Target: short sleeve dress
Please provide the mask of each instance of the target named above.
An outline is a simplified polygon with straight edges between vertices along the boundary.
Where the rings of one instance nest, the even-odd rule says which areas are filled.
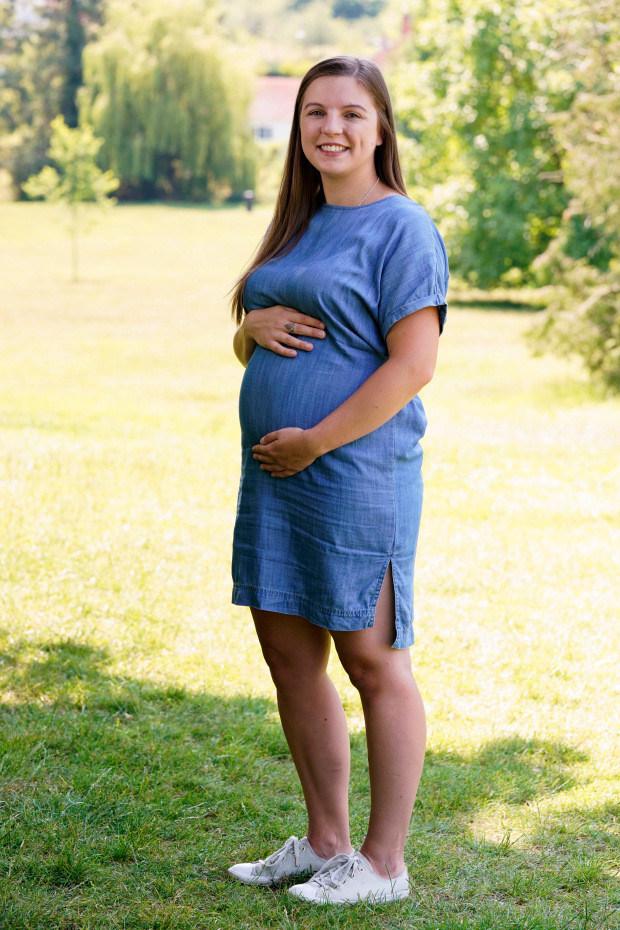
[[[327,337],[313,340],[314,349],[286,357],[256,345],[240,385],[241,466],[232,551],[232,603],[298,616],[335,632],[371,628],[384,576],[391,561],[395,601],[395,648],[406,648],[414,642],[413,576],[423,497],[422,446],[428,418],[418,395],[379,428],[316,459],[310,466],[288,478],[273,478],[252,456],[252,448],[267,432],[286,427],[311,428],[351,396],[388,357],[386,335],[395,322],[423,307],[436,306],[441,333],[445,324],[449,275],[448,259],[443,239],[424,207],[403,194],[394,194],[360,207],[321,204],[292,250],[261,265],[249,276],[244,292],[244,308],[251,313],[280,303],[325,321]]]

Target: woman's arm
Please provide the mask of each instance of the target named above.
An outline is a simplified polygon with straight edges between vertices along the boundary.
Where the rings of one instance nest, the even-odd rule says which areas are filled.
[[[247,319],[247,315],[236,331],[233,338],[233,349],[237,357],[243,366],[246,367],[253,352],[256,346],[256,341],[248,334],[245,324]]]
[[[420,389],[432,379],[436,362],[439,336],[436,308],[429,306],[397,322],[388,333],[387,340],[389,358],[342,404],[309,431],[316,454],[321,455],[361,437],[383,425],[416,396]]]
[[[433,376],[437,358],[439,333],[438,313],[436,307],[426,307],[398,321],[388,332],[386,341],[389,357],[348,399],[312,428],[305,430],[293,427],[281,429],[267,434],[253,449],[254,458],[263,463],[261,467],[280,477],[286,477],[306,467],[319,456],[365,435],[382,426],[410,401]]]
[[[297,349],[312,352],[314,345],[297,337],[302,335],[322,339],[326,336],[325,324],[319,319],[282,305],[276,305],[247,313],[233,338],[233,349],[240,362],[246,367],[257,344],[277,354],[293,358],[297,355]],[[291,335],[286,328],[289,323],[295,323],[295,335]]]

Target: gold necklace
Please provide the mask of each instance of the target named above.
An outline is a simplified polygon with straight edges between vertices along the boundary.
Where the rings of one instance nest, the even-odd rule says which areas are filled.
[[[358,205],[359,206],[361,206],[368,195],[376,185],[379,181],[378,175],[375,181],[366,193]]]

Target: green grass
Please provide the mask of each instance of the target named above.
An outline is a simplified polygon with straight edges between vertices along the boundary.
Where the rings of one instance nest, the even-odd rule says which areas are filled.
[[[228,863],[264,855],[305,826],[302,798],[277,717],[272,685],[258,648],[248,610],[230,605],[230,552],[239,471],[238,390],[243,370],[232,353],[227,293],[270,219],[268,210],[204,210],[142,205],[117,208],[82,241],[81,283],[70,285],[68,241],[44,205],[0,205],[0,572],[0,785],[0,927],[4,930],[289,930],[332,928],[432,930],[609,930],[620,925],[619,859],[618,626],[614,621],[620,563],[618,400],[602,398],[572,362],[529,356],[521,337],[533,316],[529,310],[451,305],[436,373],[422,394],[430,422],[424,442],[425,503],[416,566],[414,667],[429,717],[428,753],[406,850],[414,896],[394,906],[318,910],[275,891],[238,886],[226,877]],[[330,666],[348,711],[353,753],[351,804],[354,843],[361,841],[369,808],[361,706],[335,658]]]

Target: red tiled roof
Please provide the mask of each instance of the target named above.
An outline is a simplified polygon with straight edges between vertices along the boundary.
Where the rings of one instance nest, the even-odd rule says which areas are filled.
[[[250,117],[252,122],[262,124],[268,124],[276,122],[292,122],[295,101],[301,78],[285,76],[269,76],[265,75],[257,77],[256,84],[256,93],[250,109]]]

